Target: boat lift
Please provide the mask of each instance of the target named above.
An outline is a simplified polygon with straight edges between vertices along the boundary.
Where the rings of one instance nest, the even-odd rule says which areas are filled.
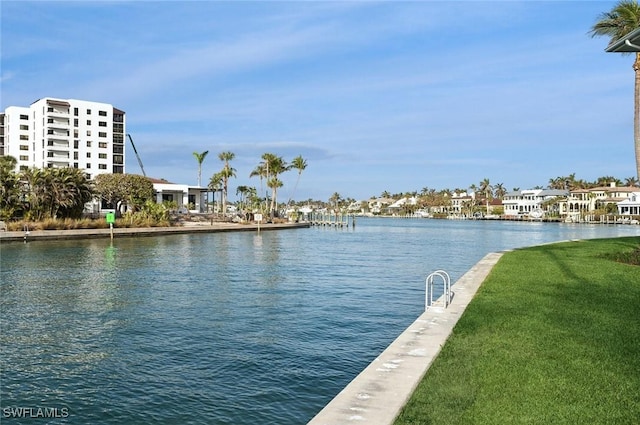
[[[138,153],[132,138],[128,132],[126,135],[130,142],[132,146],[136,157],[142,172],[143,176],[146,177],[146,174],[140,157]]]

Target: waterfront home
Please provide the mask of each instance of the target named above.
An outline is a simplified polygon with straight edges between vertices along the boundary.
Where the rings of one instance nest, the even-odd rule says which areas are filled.
[[[177,184],[169,182],[163,179],[159,179],[149,178],[153,184],[154,198],[157,203],[168,202],[175,202],[177,205],[177,211],[184,213],[203,213],[207,212],[207,194],[209,190],[205,187],[193,186],[182,184]]]
[[[449,216],[463,216],[467,215],[470,211],[470,207],[475,204],[475,193],[454,192],[451,197],[451,204],[449,210]]]
[[[631,193],[627,198],[617,203],[618,213],[620,215],[640,215],[640,191],[636,191]]]
[[[559,204],[561,200],[565,200],[568,194],[568,190],[544,189],[531,189],[527,190],[521,190],[509,192],[505,195],[502,201],[505,217],[517,217],[523,215],[529,215],[535,211],[538,215],[541,212],[548,215],[557,215],[561,213]]]
[[[370,199],[368,202],[368,208],[371,214],[389,214],[388,206],[396,201],[392,198],[384,198],[380,198]]]
[[[399,215],[407,213],[407,206],[411,206],[415,207],[417,204],[417,198],[412,196],[413,197],[404,197],[390,204],[387,208],[388,212],[392,215]]]
[[[606,209],[608,205],[615,206],[620,202],[630,197],[633,193],[638,191],[638,187],[617,187],[615,183],[612,183],[608,186],[591,188],[587,189],[572,190],[567,201],[568,203],[563,210],[570,216],[593,212],[599,209]]]

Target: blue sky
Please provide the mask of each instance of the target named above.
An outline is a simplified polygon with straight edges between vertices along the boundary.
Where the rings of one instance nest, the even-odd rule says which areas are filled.
[[[192,152],[210,151],[203,164],[203,185],[223,166],[217,155],[225,150],[235,153],[236,178],[229,184],[232,199],[237,185],[261,186],[257,178],[248,178],[263,153],[274,153],[289,161],[300,154],[308,161],[294,198],[328,200],[335,191],[344,198],[367,199],[380,193],[464,188],[488,178],[492,184],[502,183],[506,189],[546,186],[551,178],[576,173],[576,178],[590,181],[609,174],[622,179],[636,175],[633,151],[633,56],[606,53],[607,38],[591,38],[587,33],[600,13],[612,9],[614,1],[284,1],[132,1],[101,2],[95,1],[1,1],[1,110],[11,106],[27,106],[42,96],[107,102],[127,112],[127,130],[134,140],[148,175],[178,183],[197,184],[197,163]],[[284,183],[279,197],[291,197],[297,174],[293,171],[281,176]],[[132,149],[127,145],[127,172],[141,173]]]

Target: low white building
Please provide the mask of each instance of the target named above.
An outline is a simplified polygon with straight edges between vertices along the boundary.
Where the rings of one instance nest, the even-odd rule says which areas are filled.
[[[617,203],[618,213],[620,215],[640,215],[640,191],[636,192],[632,192],[629,197]]]
[[[199,213],[207,213],[207,194],[209,191],[207,188],[182,184],[176,184],[160,179],[156,179],[150,178],[153,184],[154,192],[154,196],[157,203],[170,202],[176,202],[178,211],[182,212]]]

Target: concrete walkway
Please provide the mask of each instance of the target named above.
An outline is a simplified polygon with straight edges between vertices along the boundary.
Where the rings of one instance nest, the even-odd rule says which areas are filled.
[[[448,307],[430,307],[322,410],[307,424],[312,425],[328,425],[351,424],[384,425],[392,424],[399,413],[436,357],[472,298],[493,267],[502,255],[501,253],[491,253],[487,255],[452,285],[453,299]]]

